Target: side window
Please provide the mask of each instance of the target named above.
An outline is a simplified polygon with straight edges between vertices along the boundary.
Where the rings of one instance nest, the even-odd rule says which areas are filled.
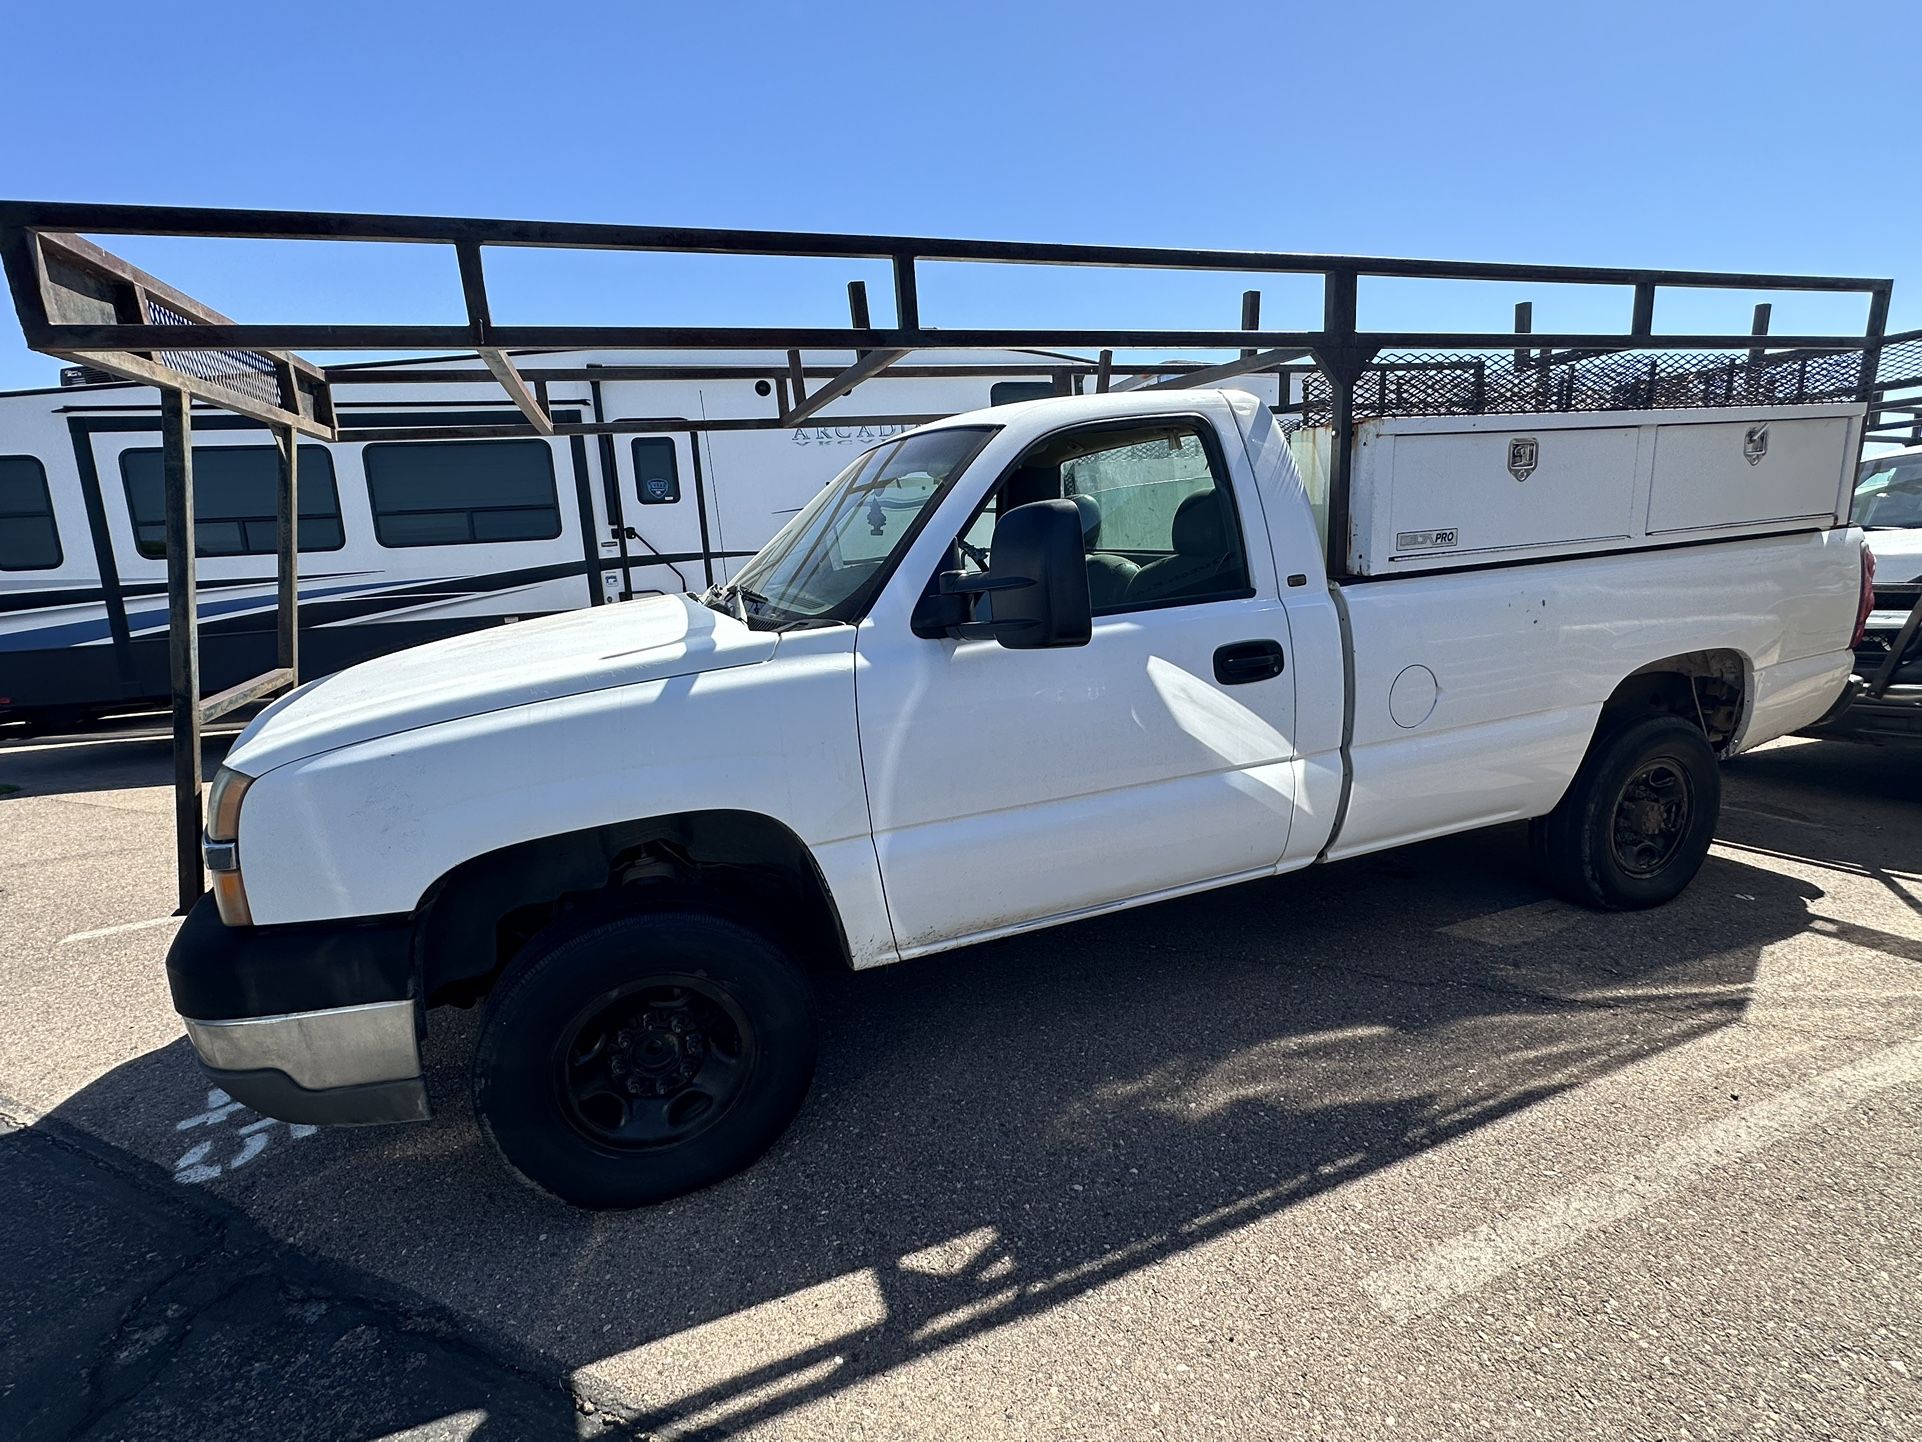
[[[1181,419],[1080,428],[1043,439],[1022,455],[963,534],[963,565],[977,570],[983,549],[991,556],[992,518],[1024,503],[1059,497],[1073,500],[1081,512],[1091,600],[1096,615],[1251,595],[1243,539],[1223,469],[1197,422]]]
[[[388,548],[543,540],[561,536],[562,528],[550,446],[537,440],[376,443],[364,446],[363,460],[377,541]]]
[[[0,570],[36,570],[58,568],[63,559],[52,508],[51,497],[43,465],[36,456],[9,456],[0,458]]]
[[[1099,511],[1099,530],[1091,547],[1148,562],[1177,552],[1175,518],[1192,497],[1214,493],[1219,487],[1200,437],[1191,428],[1113,445],[1068,461],[1063,466],[1064,494],[1090,498]]]
[[[279,457],[275,446],[195,446],[192,452],[196,556],[203,557],[275,554]],[[342,549],[345,542],[331,455],[324,447],[303,444],[298,451],[298,500],[297,543],[302,552]],[[165,557],[165,507],[162,451],[157,447],[123,450],[120,465],[138,554],[151,560]]]
[[[998,522],[1000,494],[998,490],[986,500],[962,535],[958,544],[962,571],[966,574],[979,574],[987,569],[985,562],[993,542],[994,529]]]
[[[681,497],[675,442],[671,437],[637,437],[632,444],[632,455],[639,502],[643,504],[665,504],[678,502]]]

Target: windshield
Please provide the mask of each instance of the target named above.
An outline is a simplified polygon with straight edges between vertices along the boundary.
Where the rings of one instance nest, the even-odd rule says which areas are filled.
[[[933,505],[991,435],[995,427],[950,427],[916,434],[865,452],[823,488],[726,586],[713,587],[700,598],[708,605],[738,614],[751,625],[781,625],[804,621],[856,621]]]
[[[1855,523],[1867,529],[1922,528],[1922,456],[1902,456],[1864,462],[1862,478],[1855,489],[1852,516]]]

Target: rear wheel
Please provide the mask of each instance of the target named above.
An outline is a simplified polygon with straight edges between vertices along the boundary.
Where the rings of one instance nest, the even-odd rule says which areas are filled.
[[[1715,756],[1700,729],[1674,716],[1660,715],[1627,724],[1597,739],[1564,799],[1552,813],[1531,823],[1531,842],[1544,876],[1559,894],[1583,905],[1609,910],[1653,907],[1671,899],[1689,884],[1705,859],[1719,814],[1720,774]]]
[[[608,917],[557,927],[530,942],[491,996],[474,1064],[474,1099],[481,1127],[511,1167],[541,1188],[584,1208],[617,1208],[658,1202],[722,1179],[750,1164],[779,1136],[799,1109],[811,1079],[816,1048],[807,985],[797,966],[767,937],[707,912],[677,911]]]

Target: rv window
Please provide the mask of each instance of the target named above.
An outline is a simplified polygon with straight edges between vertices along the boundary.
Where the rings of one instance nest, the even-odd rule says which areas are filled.
[[[660,504],[679,502],[680,486],[674,440],[669,437],[640,437],[632,442],[632,452],[639,500],[643,504]]]
[[[196,556],[202,557],[275,554],[279,460],[277,447],[271,446],[195,446],[192,452]],[[302,552],[342,549],[344,538],[331,456],[323,447],[303,444],[298,451],[298,547]],[[153,560],[165,556],[165,507],[162,451],[156,447],[122,451],[120,464],[138,554]]]
[[[0,570],[33,570],[58,568],[63,559],[52,509],[50,493],[42,463],[34,456],[0,457]]]
[[[370,444],[362,452],[377,541],[390,548],[476,543],[502,543],[556,538],[563,532],[550,449],[546,442],[534,440],[394,443]]]
[[[990,385],[990,406],[996,406],[1052,397],[1058,394],[1053,381],[1004,381]]]

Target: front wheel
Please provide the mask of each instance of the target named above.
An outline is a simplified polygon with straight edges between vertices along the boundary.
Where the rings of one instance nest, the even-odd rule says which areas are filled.
[[[814,1068],[815,1040],[807,983],[793,960],[760,933],[710,913],[675,911],[605,917],[557,927],[531,941],[491,995],[474,1063],[473,1090],[479,1124],[506,1161],[525,1178],[565,1201],[589,1208],[631,1207],[665,1200],[727,1177],[752,1163],[786,1129],[805,1097]]]
[[[1565,797],[1552,813],[1531,823],[1531,841],[1539,866],[1552,887],[1568,900],[1603,910],[1648,908],[1671,900],[1689,884],[1706,858],[1719,814],[1720,772],[1714,753],[1699,728],[1673,716],[1661,715],[1634,722],[1597,739]]]

